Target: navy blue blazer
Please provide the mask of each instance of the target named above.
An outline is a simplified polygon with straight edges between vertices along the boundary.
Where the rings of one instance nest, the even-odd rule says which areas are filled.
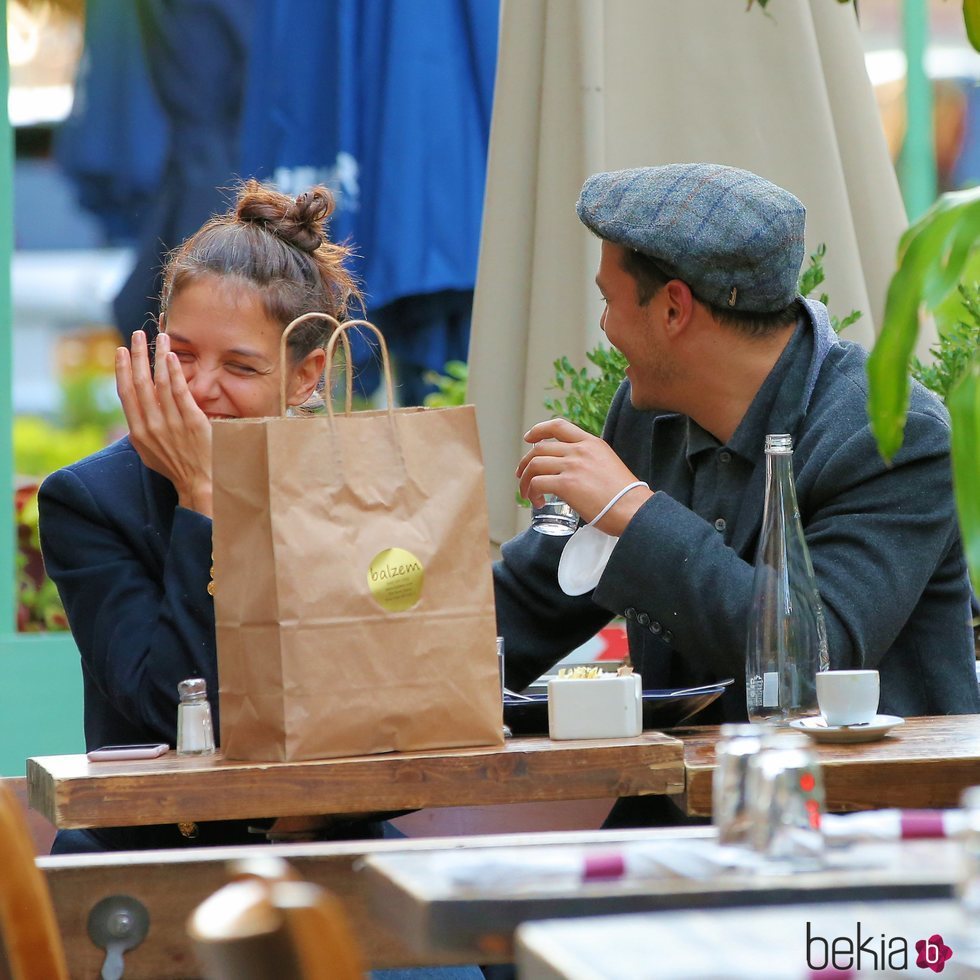
[[[211,565],[212,525],[210,518],[179,506],[173,484],[143,464],[127,437],[102,451],[54,473],[44,481],[39,491],[40,537],[47,572],[58,587],[81,658],[84,684],[84,723],[86,746],[163,741],[176,745],[177,683],[197,675],[206,680],[217,735],[219,731],[217,665],[213,600],[208,591]],[[165,848],[265,842],[262,817],[251,820],[201,822],[188,837],[175,824],[58,832],[53,853],[95,850]],[[380,837],[381,827],[376,820],[334,819],[317,832],[320,840]]]
[[[206,680],[217,732],[218,686],[213,601],[208,592],[211,562],[211,519],[178,506],[174,485],[144,465],[126,437],[102,451],[50,475],[39,490],[40,538],[46,571],[58,587],[83,664],[85,741],[88,748],[109,744],[161,741],[176,745],[177,683],[197,675]]]

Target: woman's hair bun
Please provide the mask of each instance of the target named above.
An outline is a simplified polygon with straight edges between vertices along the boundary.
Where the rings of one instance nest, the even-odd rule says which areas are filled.
[[[241,188],[236,205],[236,215],[240,221],[261,224],[282,240],[308,253],[314,253],[326,239],[324,223],[334,209],[334,200],[330,190],[319,184],[293,199],[254,180],[249,180]]]

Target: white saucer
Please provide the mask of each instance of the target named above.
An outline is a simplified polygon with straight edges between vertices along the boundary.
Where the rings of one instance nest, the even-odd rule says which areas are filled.
[[[868,724],[852,726],[828,726],[824,719],[820,716],[797,719],[790,722],[790,727],[803,732],[818,742],[833,743],[854,743],[874,741],[884,737],[890,730],[904,723],[904,719],[896,716],[878,715]]]

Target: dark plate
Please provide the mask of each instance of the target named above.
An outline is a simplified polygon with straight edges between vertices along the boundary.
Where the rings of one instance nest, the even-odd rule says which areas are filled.
[[[697,688],[649,690],[643,692],[643,730],[655,730],[676,727],[688,721],[718,698],[731,681],[716,685]],[[527,694],[531,701],[520,700],[505,694],[503,706],[504,721],[509,727],[513,735],[548,735],[548,693],[532,693]]]

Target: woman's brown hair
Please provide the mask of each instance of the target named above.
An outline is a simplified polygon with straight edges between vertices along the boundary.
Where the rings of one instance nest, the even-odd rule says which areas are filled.
[[[166,263],[160,301],[162,321],[173,298],[187,285],[205,276],[236,279],[257,289],[267,315],[283,328],[301,314],[320,311],[330,314],[338,320],[345,320],[350,304],[363,302],[360,292],[345,264],[352,252],[347,246],[329,241],[324,225],[334,209],[334,197],[325,187],[317,185],[294,199],[251,179],[239,187],[235,206],[224,214],[214,217],[170,254]],[[294,362],[328,341],[330,328],[327,322],[313,321],[298,326],[289,337],[288,346]]]

